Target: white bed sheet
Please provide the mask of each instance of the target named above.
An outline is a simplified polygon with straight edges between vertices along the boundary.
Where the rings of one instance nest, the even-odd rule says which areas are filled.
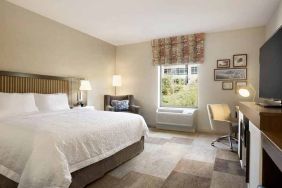
[[[141,136],[146,136],[148,129],[146,124],[142,116],[134,114],[118,112],[107,112],[88,109],[74,109],[64,111],[44,113],[40,113],[14,117],[4,119],[0,119],[0,174],[1,174],[19,183],[19,188],[64,187],[69,187],[71,180],[71,173],[77,170],[110,156],[124,148],[140,140]]]

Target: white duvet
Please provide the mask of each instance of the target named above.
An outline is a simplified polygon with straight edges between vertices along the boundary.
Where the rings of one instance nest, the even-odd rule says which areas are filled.
[[[92,109],[76,109],[64,111],[47,113],[41,113],[2,119],[0,119],[0,174],[1,174],[19,183],[19,188],[68,187],[71,182],[71,173],[77,170],[103,159],[140,140],[141,137],[145,135],[148,129],[144,119],[138,115],[126,113],[118,113],[90,110]]]

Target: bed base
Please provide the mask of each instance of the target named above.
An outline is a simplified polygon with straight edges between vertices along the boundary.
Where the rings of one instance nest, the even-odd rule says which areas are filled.
[[[123,163],[133,158],[139,154],[144,150],[144,137],[142,137],[139,141],[125,148],[111,156],[95,163],[72,173],[72,182],[70,186],[70,188],[82,188],[102,177],[108,172],[113,169],[119,166]],[[15,182],[0,174],[0,188],[16,188],[19,184]]]

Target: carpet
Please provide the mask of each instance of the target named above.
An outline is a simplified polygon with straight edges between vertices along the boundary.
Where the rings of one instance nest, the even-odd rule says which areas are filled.
[[[214,148],[210,145],[211,141],[219,135],[198,133],[185,133],[169,131],[163,131],[155,129],[150,129],[149,137],[145,139],[145,150],[139,155],[108,173],[105,176],[89,185],[87,188],[245,188],[245,172],[241,169],[238,156],[236,151],[229,151],[228,142],[216,143]]]

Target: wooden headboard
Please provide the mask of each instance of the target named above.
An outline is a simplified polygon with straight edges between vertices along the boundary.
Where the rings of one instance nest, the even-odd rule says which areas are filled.
[[[16,72],[0,71],[0,92],[13,93],[39,93],[44,94],[61,93],[65,93],[68,95],[69,101],[70,106],[73,106],[76,102],[78,89],[79,87],[79,82],[82,78],[63,77],[51,76],[35,74],[20,73]]]

